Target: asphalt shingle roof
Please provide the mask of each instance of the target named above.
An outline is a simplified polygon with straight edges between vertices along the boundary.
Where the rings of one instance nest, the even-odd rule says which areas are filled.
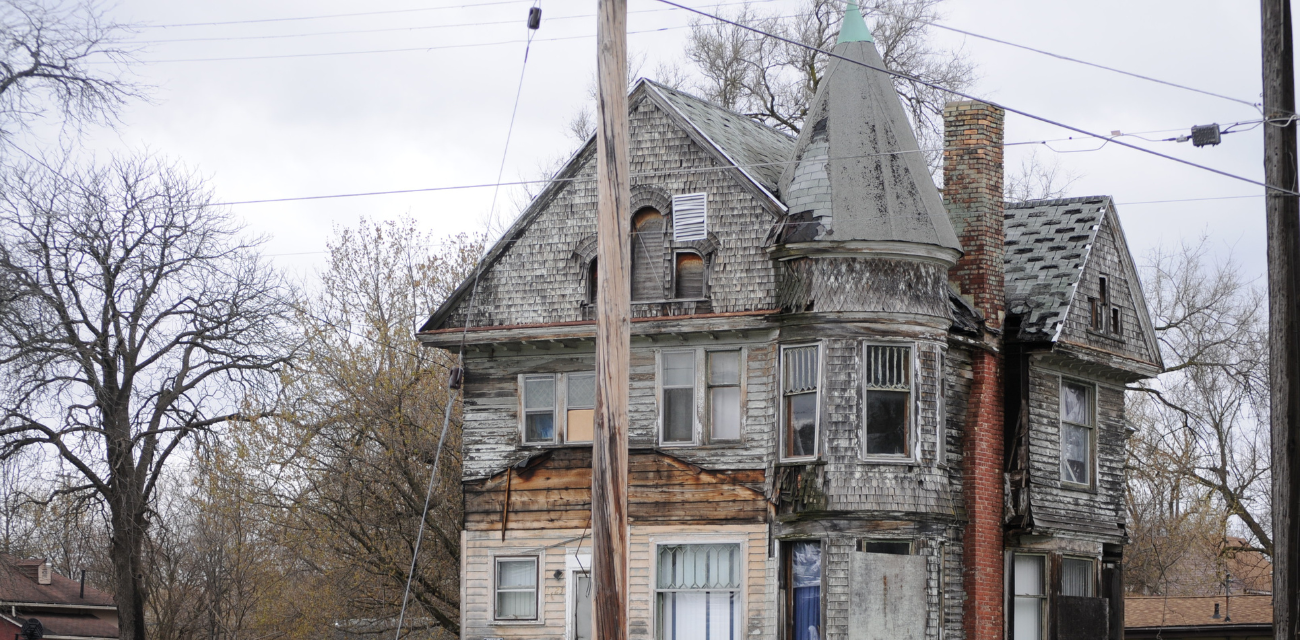
[[[22,559],[0,553],[0,602],[17,603],[106,606],[115,604],[111,596],[89,585],[85,586],[85,597],[80,596],[80,582],[52,572],[50,585],[40,585],[37,580],[37,569],[44,560]]]
[[[692,95],[649,80],[645,80],[684,117],[738,165],[770,192],[775,193],[781,173],[793,150],[795,142],[794,138],[745,116]]]
[[[1105,196],[1008,203],[1005,212],[1006,251],[1004,260],[1007,313],[1022,316],[1021,338],[1056,339],[1058,326],[1065,318],[1105,213],[1111,206],[1110,198]]]
[[[1125,629],[1162,627],[1217,626],[1236,624],[1273,624],[1272,597],[1267,595],[1235,596],[1226,599],[1222,596],[1204,597],[1165,597],[1157,596],[1141,597],[1129,596],[1125,598]],[[1220,618],[1213,618],[1218,603]]]

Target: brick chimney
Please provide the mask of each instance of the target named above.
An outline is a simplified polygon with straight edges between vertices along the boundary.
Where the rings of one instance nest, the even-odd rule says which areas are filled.
[[[1005,290],[1004,285],[1003,136],[1004,111],[990,105],[967,101],[945,105],[944,202],[965,255],[949,270],[949,280],[962,296],[984,316],[989,331],[984,340],[988,349],[975,351],[972,358],[973,376],[963,442],[963,496],[967,519],[964,541],[964,623],[966,640],[1001,640],[1004,635],[1004,541],[1003,537],[1004,399],[1000,330],[1004,319]]]

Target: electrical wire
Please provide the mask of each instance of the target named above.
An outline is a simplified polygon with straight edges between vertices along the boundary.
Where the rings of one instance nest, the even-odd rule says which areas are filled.
[[[457,360],[457,368],[448,375],[448,391],[445,403],[444,420],[431,471],[421,518],[415,543],[395,633],[395,640],[401,640],[401,630],[408,601],[410,589],[416,567],[432,495],[438,474],[439,463],[448,431],[455,402],[455,388],[463,388],[465,353],[468,329],[472,321],[473,311],[480,274],[484,270],[481,258],[474,270],[474,277]],[[514,104],[502,154],[502,160],[497,181],[499,185],[508,154],[509,145],[520,100],[530,50],[536,31],[530,23]],[[494,193],[489,217],[495,208],[499,186]],[[540,11],[540,0],[534,0],[532,11]]]
[[[1166,154],[1095,133],[1022,110],[1014,108],[986,99],[981,99],[967,93],[951,89],[913,75],[878,67],[845,57],[816,47],[726,19],[697,9],[678,4],[670,0],[657,0],[658,2],[683,9],[707,18],[734,26],[754,33],[833,58],[918,84],[969,100],[981,102],[1008,112],[1109,142],[1158,157],[1292,196],[1300,196],[1300,193],[1287,188],[1271,185],[1242,176]]]
[[[462,49],[526,43],[526,40],[510,40],[493,42],[386,49],[310,53],[202,58],[146,59],[136,61],[142,64],[243,61],[323,57],[393,53],[426,52],[440,50]],[[689,25],[682,25],[634,31],[629,31],[628,35],[635,35],[690,28]],[[548,42],[595,38],[595,34],[587,35],[564,36],[549,38],[537,38],[536,42]]]
[[[199,42],[237,41],[284,39],[308,37],[381,33],[467,27],[516,24],[518,20],[500,20],[495,21],[416,26],[310,32],[302,33],[243,36],[229,36],[143,40],[133,41],[126,44],[140,45]],[[595,13],[564,16],[547,16],[547,22],[597,17]],[[631,14],[658,13],[680,10],[671,8],[637,10],[627,12]],[[715,7],[752,4],[756,2],[773,2],[777,0],[752,0],[748,2],[732,2],[713,5]],[[781,18],[803,17],[809,14],[794,14],[774,17]]]

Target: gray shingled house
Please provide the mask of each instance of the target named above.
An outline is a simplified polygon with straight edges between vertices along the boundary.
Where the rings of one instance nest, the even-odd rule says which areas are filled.
[[[857,11],[850,11],[835,53],[863,64],[833,59],[798,140],[685,93],[642,79],[631,91],[632,251],[632,345],[630,383],[630,622],[632,638],[835,640],[1118,638],[1122,632],[1124,385],[1162,370],[1152,328],[1114,204],[1106,197],[1034,202],[1004,208],[1001,198],[1002,112],[977,102],[948,105],[944,194],[935,187],[890,80]],[[590,638],[590,471],[594,392],[595,161],[588,142],[491,249],[477,270],[417,332],[425,346],[456,350],[465,339],[463,451],[462,625],[464,638]]]

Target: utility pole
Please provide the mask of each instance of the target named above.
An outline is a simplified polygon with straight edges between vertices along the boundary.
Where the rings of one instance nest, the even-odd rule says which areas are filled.
[[[629,133],[627,100],[626,21],[626,0],[598,0],[597,27],[598,126],[597,131],[597,283],[595,432],[592,459],[593,632],[595,640],[627,640],[628,571],[627,480],[628,456],[628,403],[630,332],[630,247],[628,230],[630,225]]]
[[[1275,640],[1297,640],[1300,636],[1300,445],[1300,308],[1300,202],[1296,196],[1266,187],[1266,197],[1270,351],[1270,405],[1273,487],[1273,592]],[[1265,184],[1295,192],[1297,188],[1297,125],[1292,118],[1296,112],[1290,0],[1261,0],[1265,174]]]

